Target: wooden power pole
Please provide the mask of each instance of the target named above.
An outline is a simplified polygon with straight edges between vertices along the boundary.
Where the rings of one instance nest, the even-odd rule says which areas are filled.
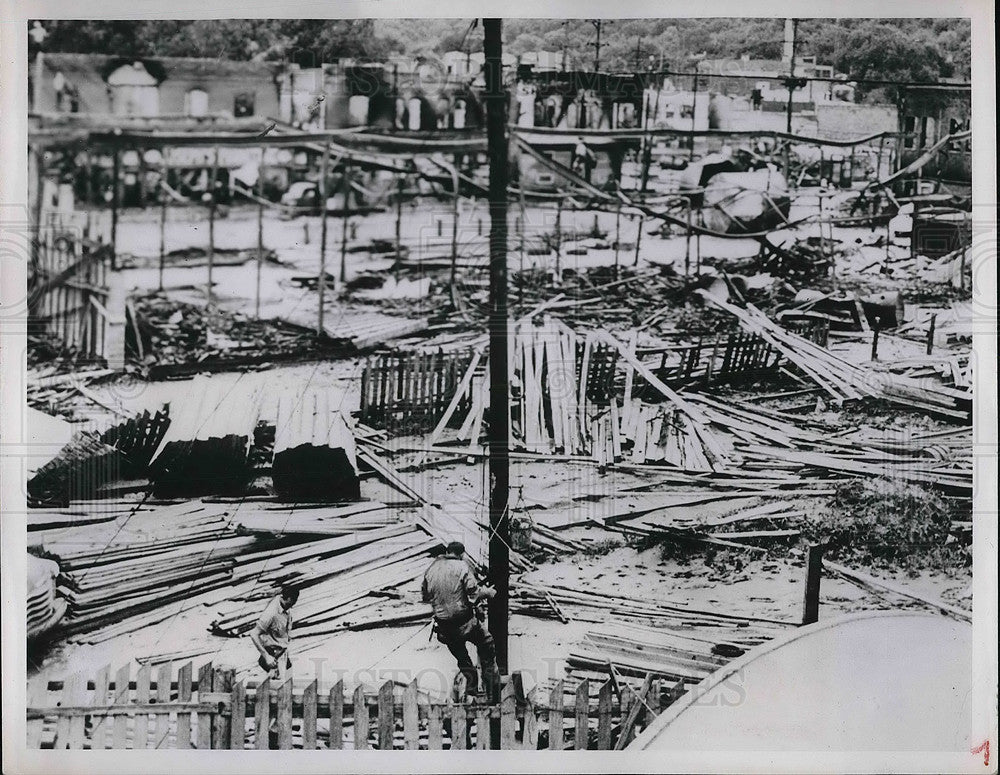
[[[506,109],[502,68],[501,19],[484,19],[484,34],[488,153],[489,161],[490,256],[489,317],[489,368],[490,372],[489,443],[490,500],[489,577],[497,592],[489,603],[489,628],[495,642],[498,666],[502,674],[508,673],[509,562],[509,526],[508,503],[509,479],[509,403],[507,293],[507,207],[508,163],[506,128]]]

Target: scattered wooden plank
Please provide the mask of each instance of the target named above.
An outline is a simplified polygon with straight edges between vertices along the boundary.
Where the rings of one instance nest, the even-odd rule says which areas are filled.
[[[959,618],[966,621],[971,621],[972,612],[931,597],[923,595],[892,581],[877,578],[869,574],[848,568],[844,566],[823,558],[823,565],[830,570],[863,585],[885,590],[920,602],[926,605]]]

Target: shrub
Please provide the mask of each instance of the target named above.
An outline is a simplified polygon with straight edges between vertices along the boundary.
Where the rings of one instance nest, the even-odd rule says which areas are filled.
[[[804,536],[810,540],[825,543],[827,556],[859,562],[873,566],[894,567],[902,566],[914,571],[924,568],[953,568],[965,564],[968,558],[965,547],[948,540],[953,510],[938,493],[916,484],[895,479],[851,479],[838,485],[826,508],[807,516],[803,528]]]

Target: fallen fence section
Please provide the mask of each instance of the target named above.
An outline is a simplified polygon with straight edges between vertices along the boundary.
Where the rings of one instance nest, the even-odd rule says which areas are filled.
[[[124,361],[125,324],[124,298],[109,288],[109,273],[112,257],[110,247],[91,238],[99,229],[92,219],[81,221],[80,214],[45,212],[38,231],[36,258],[29,284],[29,313],[36,330],[52,335],[66,348],[93,359],[105,360],[113,368],[120,368]]]
[[[561,679],[542,699],[539,689],[524,694],[521,674],[513,673],[504,685],[499,703],[487,704],[483,695],[463,702],[434,700],[415,683],[385,682],[375,692],[360,685],[346,692],[343,680],[322,689],[318,681],[252,682],[235,681],[233,669],[202,665],[195,674],[189,661],[174,674],[172,664],[141,665],[135,677],[127,664],[111,675],[110,665],[88,681],[80,673],[29,692],[27,715],[27,744],[29,749],[352,749],[363,750],[528,749],[621,749],[663,709],[686,692],[684,681],[666,681],[649,672],[638,689],[613,678],[601,683],[582,680],[566,703]]]

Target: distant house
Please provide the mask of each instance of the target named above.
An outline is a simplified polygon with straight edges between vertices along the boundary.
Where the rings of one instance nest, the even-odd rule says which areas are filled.
[[[702,131],[709,129],[709,115],[710,95],[706,92],[695,93],[689,90],[678,90],[668,78],[661,86],[647,86],[645,93],[646,124],[651,127],[684,130]]]
[[[754,59],[745,56],[738,59],[705,59],[698,64],[698,72],[705,78],[702,82],[705,88],[727,96],[754,97],[754,92],[759,93],[759,110],[768,110],[775,106],[787,110],[788,90],[784,80],[790,76],[790,63],[780,60]],[[835,89],[836,84],[830,81],[835,76],[834,67],[827,65],[819,64],[814,56],[801,56],[796,62],[793,76],[805,82],[793,93],[793,111],[812,110],[817,102],[838,99],[842,90]]]
[[[187,116],[193,117],[222,116],[238,118],[276,116],[279,112],[279,90],[277,66],[272,64],[203,58],[160,57],[140,59],[94,54],[38,53],[34,64],[31,81],[31,111],[39,114],[66,113],[145,118]]]
[[[526,52],[520,56],[520,64],[524,66],[531,66],[535,72],[563,70],[563,54],[559,52],[548,51],[544,50]]]

